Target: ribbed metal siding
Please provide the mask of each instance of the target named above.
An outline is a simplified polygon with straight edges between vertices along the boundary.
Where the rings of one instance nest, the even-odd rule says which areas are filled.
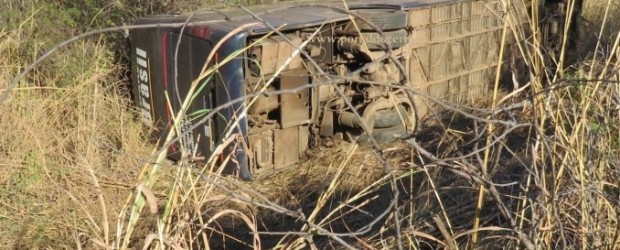
[[[501,38],[503,7],[500,0],[482,0],[480,1],[468,1],[410,10],[410,17],[409,24],[414,28],[412,42],[414,47],[410,62],[410,77],[412,86],[438,99],[456,103],[471,101],[484,95],[493,81],[497,64]],[[428,113],[429,107],[434,108],[432,102],[416,103],[419,115],[423,116]]]

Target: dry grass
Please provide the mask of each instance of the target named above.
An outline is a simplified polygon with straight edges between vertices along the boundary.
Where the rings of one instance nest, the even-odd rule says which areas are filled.
[[[0,229],[3,233],[0,245],[20,249],[44,246],[74,248],[77,240],[95,239],[102,236],[106,225],[114,225],[118,212],[131,189],[138,172],[137,165],[148,153],[151,147],[145,140],[145,131],[126,108],[126,101],[118,93],[118,87],[123,83],[113,76],[119,72],[115,65],[111,64],[110,52],[102,41],[92,40],[77,43],[58,54],[23,81],[0,106],[0,199]],[[45,48],[46,36],[39,40],[26,41],[26,37],[39,36],[32,33],[31,25],[38,24],[36,15],[24,21],[21,27],[0,33],[0,55],[3,59],[0,63],[0,91],[4,91],[9,82],[38,52],[30,50],[34,44]]]
[[[415,139],[384,146],[379,150],[346,143],[310,151],[311,161],[252,182],[245,182],[211,173],[218,166],[181,163],[173,166],[154,154],[145,130],[136,119],[119,90],[123,84],[105,41],[92,39],[70,45],[26,77],[0,106],[0,228],[3,233],[0,244],[12,248],[141,248],[145,245],[176,249],[205,248],[250,249],[275,248],[298,249],[393,249],[400,246],[411,249],[461,248],[527,248],[527,240],[538,249],[618,249],[620,245],[620,113],[620,66],[616,53],[602,53],[556,74],[544,58],[543,45],[537,40],[523,48],[527,69],[528,88],[512,92],[496,89],[494,98],[479,101],[476,109],[465,109],[468,117],[456,112],[456,107],[443,113],[416,134]],[[24,15],[21,25],[0,31],[0,92],[18,72],[49,46],[45,36],[38,41],[31,28],[38,15]],[[598,51],[619,51],[616,43]],[[374,153],[388,160],[385,165]]]
[[[577,51],[584,54],[590,53],[592,52],[592,48],[596,46],[597,38],[602,38],[600,39],[611,44],[615,38],[620,27],[620,23],[613,21],[609,22],[606,20],[615,20],[620,13],[620,2],[605,0],[598,1],[584,1],[581,13],[579,16],[580,22],[576,27],[577,35],[583,39],[578,39],[577,44]]]

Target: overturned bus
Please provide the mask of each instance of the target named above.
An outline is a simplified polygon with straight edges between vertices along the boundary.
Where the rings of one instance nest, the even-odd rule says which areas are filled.
[[[146,125],[153,128],[170,157],[216,161],[225,173],[235,174],[247,180],[261,173],[297,164],[307,157],[306,151],[326,140],[355,140],[360,143],[383,143],[393,141],[414,131],[418,120],[433,114],[439,109],[432,98],[452,103],[466,103],[484,95],[495,78],[499,63],[511,56],[508,48],[501,56],[502,36],[507,13],[520,22],[527,22],[527,4],[518,0],[506,7],[500,0],[363,0],[315,5],[290,3],[286,5],[256,7],[223,11],[200,12],[184,15],[150,16],[138,20],[136,24],[151,27],[130,30],[133,89],[133,99]],[[510,35],[506,46],[518,42]]]

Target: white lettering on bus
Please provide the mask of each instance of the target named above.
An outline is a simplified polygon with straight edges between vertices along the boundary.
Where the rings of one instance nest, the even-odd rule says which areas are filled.
[[[152,120],[150,98],[150,85],[148,61],[148,56],[146,51],[140,48],[136,48],[136,57],[137,77],[139,93],[139,103],[141,110],[141,114],[143,122],[149,127],[153,126]]]

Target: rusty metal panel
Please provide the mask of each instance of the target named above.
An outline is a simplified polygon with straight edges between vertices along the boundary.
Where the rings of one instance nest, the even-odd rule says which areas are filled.
[[[307,149],[308,145],[309,131],[308,126],[298,126],[274,131],[274,149],[277,154],[275,154],[275,168],[286,167],[298,163],[304,153]]]
[[[262,169],[268,169],[274,167],[274,141],[273,143],[274,134],[272,130],[268,130],[255,134],[249,135],[249,140],[252,147],[252,154],[251,158],[253,158],[254,164],[258,167]]]
[[[284,66],[286,61],[290,59],[289,64],[285,66],[285,70],[301,68],[302,64],[301,56],[298,53],[297,56],[291,58],[291,56],[296,49],[295,46],[300,46],[302,42],[300,38],[296,36],[291,35],[287,37],[293,42],[294,46],[287,42],[283,37],[275,36],[265,39],[265,41],[250,49],[250,56],[258,59],[261,65],[260,74],[267,75],[275,73],[278,69],[280,67]]]
[[[306,124],[310,122],[309,109],[309,89],[307,88],[292,93],[280,94],[280,116],[282,128],[286,128]],[[299,70],[287,72],[280,77],[280,90],[291,90],[309,84],[310,78],[309,74],[307,70]]]
[[[298,126],[298,135],[299,141],[298,145],[299,159],[303,159],[305,153],[308,149],[310,140],[310,131],[308,126]]]
[[[300,138],[298,135],[298,127],[290,127],[290,128],[279,130],[274,131],[274,150],[278,154],[275,154],[275,166],[276,168],[288,166],[297,163],[300,157],[298,145],[299,145]]]

